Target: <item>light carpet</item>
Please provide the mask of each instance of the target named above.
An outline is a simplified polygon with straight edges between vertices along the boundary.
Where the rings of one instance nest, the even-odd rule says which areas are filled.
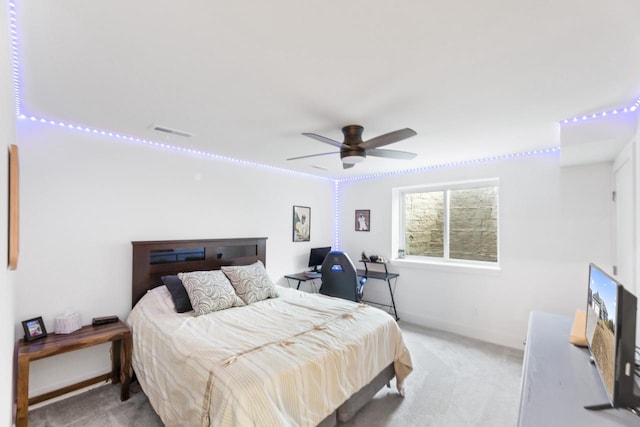
[[[393,384],[391,388],[385,387],[348,422],[340,425],[346,427],[402,426],[469,427],[513,426],[517,424],[523,351],[504,347],[448,333],[399,322],[407,345],[412,355],[414,371],[406,380],[406,394],[404,398],[398,395]],[[29,427],[159,427],[163,425],[139,387],[133,387],[131,398],[123,403],[119,398],[120,385],[106,385],[29,412]]]

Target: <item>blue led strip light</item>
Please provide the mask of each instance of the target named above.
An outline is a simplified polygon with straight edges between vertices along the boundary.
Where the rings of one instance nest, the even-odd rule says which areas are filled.
[[[93,135],[107,137],[126,142],[136,143],[170,151],[196,155],[206,158],[247,166],[255,167],[285,173],[334,182],[336,213],[338,209],[338,202],[339,184],[345,182],[360,181],[385,177],[417,173],[438,169],[463,166],[494,161],[555,153],[560,152],[560,147],[555,147],[501,155],[477,159],[458,161],[434,165],[430,165],[414,168],[336,179],[318,176],[313,174],[295,171],[283,168],[221,155],[213,153],[130,136],[104,130],[97,129],[84,126],[20,114],[17,119],[26,120],[56,127],[60,127]],[[337,236],[340,230],[335,230]]]
[[[340,210],[341,188],[341,182],[335,179],[334,184],[334,250],[341,250],[341,238],[340,215]]]
[[[11,47],[12,74],[15,104],[16,117],[20,115],[21,107],[21,96],[20,98],[21,91],[19,66],[18,45],[17,17],[14,2],[8,2],[9,28],[9,34]]]
[[[640,98],[638,98],[633,104],[629,106],[596,113],[593,113],[579,117],[568,118],[561,121],[561,124],[566,124],[579,122],[591,120],[605,117],[610,116],[615,116],[621,114],[632,113],[636,111],[640,108]]]
[[[235,158],[204,151],[182,147],[165,143],[129,136],[122,134],[69,123],[55,121],[37,117],[20,114],[17,119],[30,121],[46,125],[73,130],[92,135],[106,137],[125,142],[136,143],[160,149],[194,155],[215,160],[251,167],[256,167],[273,171],[329,181],[335,181],[332,179],[312,174],[300,172],[250,161]]]
[[[494,156],[483,158],[469,160],[465,160],[426,166],[409,169],[395,171],[391,171],[373,174],[345,178],[338,180],[342,183],[349,182],[380,178],[401,175],[425,172],[430,170],[464,166],[490,162],[517,158],[559,153],[561,147],[553,147],[548,148]]]

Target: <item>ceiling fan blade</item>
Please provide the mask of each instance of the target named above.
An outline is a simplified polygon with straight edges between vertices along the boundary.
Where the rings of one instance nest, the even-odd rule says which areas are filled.
[[[285,159],[288,160],[296,160],[306,158],[322,156],[334,154],[341,154],[338,152],[330,152],[326,153],[323,153],[308,155],[291,158]]]
[[[343,163],[343,169],[346,169],[354,167],[354,164],[347,163]]]
[[[416,135],[418,134],[413,130],[409,128],[402,129],[387,133],[373,138],[363,142],[359,146],[367,150],[379,147],[400,141]]]
[[[342,143],[323,136],[312,133],[302,133],[302,135],[306,136],[313,139],[323,142],[338,148],[342,148],[343,144]]]
[[[387,158],[409,160],[415,158],[418,154],[402,151],[397,150],[377,149],[370,149],[366,151],[368,156],[382,157]]]

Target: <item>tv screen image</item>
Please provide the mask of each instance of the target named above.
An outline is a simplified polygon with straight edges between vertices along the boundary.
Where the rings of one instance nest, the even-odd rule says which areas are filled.
[[[623,407],[630,408],[637,407],[640,403],[640,397],[634,393],[635,383],[635,338],[637,302],[635,296],[629,292],[618,282],[594,264],[590,264],[589,270],[586,323],[586,334],[588,347],[609,399],[608,403],[586,406],[585,408],[594,410]]]
[[[613,397],[613,389],[615,362],[615,320],[618,283],[610,278],[599,269],[592,266],[590,270],[588,296],[586,333],[588,344],[595,362],[599,368],[602,379],[609,396]]]

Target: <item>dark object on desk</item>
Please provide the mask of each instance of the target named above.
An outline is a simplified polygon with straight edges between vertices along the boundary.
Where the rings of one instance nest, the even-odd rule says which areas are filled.
[[[366,278],[359,279],[356,268],[346,253],[339,251],[332,251],[326,257],[321,267],[322,277],[322,284],[319,292],[325,295],[337,297],[358,302],[361,301],[364,285]]]
[[[311,248],[310,251],[309,259],[308,263],[308,267],[313,269],[312,271],[317,273],[319,272],[318,267],[322,265],[327,254],[331,251],[331,247],[320,247],[318,248]]]
[[[371,262],[375,262],[379,260],[377,259],[380,258],[376,255],[371,255],[369,258],[369,259]]]
[[[117,316],[107,316],[103,317],[97,317],[92,319],[92,325],[94,326],[98,326],[106,324],[117,323],[119,320]]]

